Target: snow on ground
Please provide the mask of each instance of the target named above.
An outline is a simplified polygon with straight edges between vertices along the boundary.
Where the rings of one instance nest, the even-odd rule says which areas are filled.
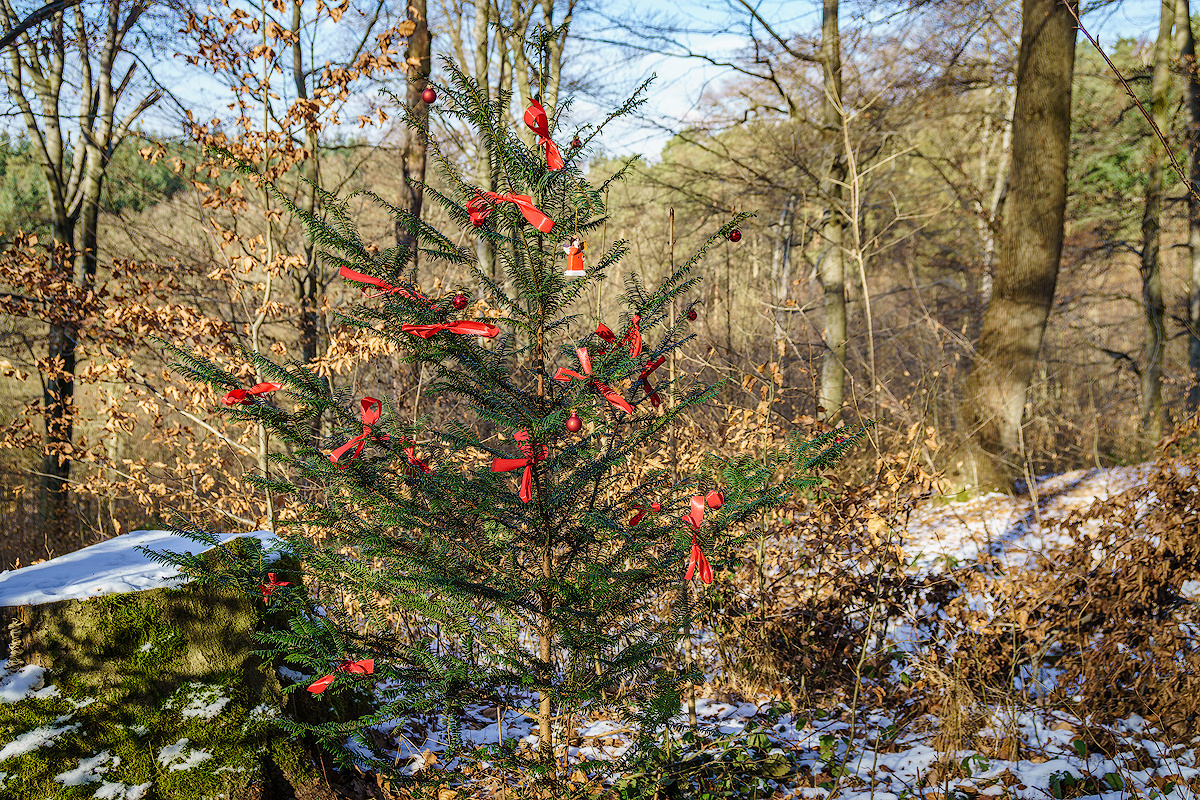
[[[34,605],[72,599],[79,599],[179,585],[183,582],[176,567],[154,561],[136,548],[141,547],[160,552],[167,551],[195,554],[206,549],[203,544],[168,531],[135,531],[31,566],[0,572],[0,606]],[[267,548],[278,540],[269,530],[250,533],[217,535],[222,543],[243,536],[257,538]],[[268,560],[278,559],[278,553],[269,553]]]

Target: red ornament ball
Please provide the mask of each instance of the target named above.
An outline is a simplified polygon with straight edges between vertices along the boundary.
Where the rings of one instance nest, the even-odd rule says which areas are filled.
[[[740,241],[742,235],[740,229],[734,228],[729,234],[729,240],[735,243]]]
[[[453,298],[452,302],[455,309],[462,310],[468,305],[468,299],[463,293],[457,293]]]
[[[582,421],[573,410],[571,415],[566,422],[565,426],[568,431],[572,433],[578,433],[582,427]]]
[[[572,141],[571,146],[574,150],[580,148],[582,144],[581,140],[576,136]]]
[[[689,309],[687,313],[687,319],[690,321],[695,321],[697,318],[697,312],[693,309]]]
[[[421,99],[427,104],[433,104],[437,98],[437,92],[431,87],[426,87],[421,94]]]

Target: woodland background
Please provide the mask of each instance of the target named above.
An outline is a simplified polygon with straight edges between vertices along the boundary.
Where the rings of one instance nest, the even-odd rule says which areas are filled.
[[[419,143],[396,110],[407,103],[486,189],[492,169],[468,132],[418,99],[427,75],[437,86],[438,62],[448,56],[493,92],[513,91],[514,124],[543,73],[563,147],[636,88],[638,59],[648,52],[691,57],[711,77],[699,104],[662,132],[662,151],[647,152],[607,199],[612,214],[592,252],[627,238],[632,253],[579,310],[586,326],[614,315],[623,270],[652,280],[738,211],[754,211],[737,245],[723,247],[704,266],[696,334],[678,368],[727,379],[719,402],[691,422],[696,443],[671,455],[699,459],[707,448],[750,451],[795,429],[876,421],[869,442],[837,475],[858,483],[890,470],[955,494],[972,486],[954,477],[957,456],[974,433],[965,393],[1004,232],[1022,3],[1004,0],[705,5],[703,14],[683,19],[653,8],[635,13],[587,0],[61,0],[3,51],[5,134],[0,138],[0,568],[52,557],[121,532],[169,525],[171,509],[223,530],[260,529],[291,513],[240,482],[277,445],[256,430],[228,425],[210,391],[185,384],[171,370],[158,336],[251,373],[238,347],[310,363],[346,396],[387,393],[398,410],[437,418],[461,413],[455,398],[420,396],[424,378],[381,340],[366,339],[339,324],[339,307],[358,298],[306,241],[297,221],[264,193],[255,175],[238,174],[205,148],[215,144],[265,170],[297,205],[330,214],[354,191],[411,208],[415,202],[432,225],[452,229],[448,214],[408,180],[425,168]],[[1015,447],[995,455],[1011,488],[1034,476],[1086,466],[1109,466],[1152,458],[1157,442],[1197,408],[1199,242],[1189,233],[1187,191],[1149,122],[1098,52],[1083,39],[1075,50],[1065,240],[1052,303]],[[1187,171],[1192,78],[1188,3],[1162,3],[1166,35],[1105,41],[1104,47]],[[660,121],[648,108],[641,128],[593,147],[589,170],[596,176],[612,174]],[[345,207],[377,248],[396,242],[396,232],[385,209],[363,194],[349,197]],[[439,263],[418,263],[417,279],[424,292],[469,290],[478,312],[488,309],[469,278]],[[41,6],[0,0],[0,32],[15,29]],[[539,29],[551,45],[541,61],[519,45]],[[1094,4],[1083,9],[1083,21],[1099,20],[1119,3]],[[440,178],[431,166],[425,176],[434,190]]]

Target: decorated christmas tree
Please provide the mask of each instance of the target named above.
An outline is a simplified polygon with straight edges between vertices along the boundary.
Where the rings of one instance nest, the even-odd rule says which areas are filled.
[[[851,445],[857,434],[841,430],[808,441],[798,435],[779,451],[755,458],[709,455],[696,472],[629,470],[633,457],[663,447],[674,425],[720,390],[684,375],[672,383],[662,365],[688,342],[697,267],[708,250],[738,239],[741,216],[732,217],[695,253],[652,286],[630,271],[619,318],[590,319],[586,292],[627,253],[624,240],[590,254],[585,243],[605,222],[604,188],[622,172],[593,187],[583,172],[588,143],[611,121],[638,106],[638,94],[598,125],[562,135],[561,117],[549,120],[535,97],[523,115],[538,142],[531,147],[503,123],[510,95],[491,100],[486,90],[450,64],[437,95],[438,111],[468,124],[491,154],[496,191],[480,191],[430,136],[429,151],[442,179],[424,190],[452,219],[452,230],[442,231],[374,196],[418,244],[376,251],[361,240],[345,200],[324,193],[328,222],[289,205],[348,285],[364,288],[362,301],[340,310],[344,322],[390,340],[409,363],[433,376],[425,392],[458,398],[465,415],[449,422],[400,419],[386,393],[354,397],[325,383],[303,363],[278,364],[248,352],[263,383],[244,387],[228,371],[175,349],[185,374],[219,389],[230,416],[264,426],[276,444],[270,475],[250,475],[253,484],[292,499],[302,510],[300,522],[280,528],[314,592],[247,564],[241,586],[290,611],[290,630],[265,635],[268,655],[314,676],[288,688],[327,700],[372,690],[377,702],[363,714],[286,725],[325,744],[338,757],[398,778],[404,764],[366,730],[417,714],[441,715],[452,751],[460,744],[456,729],[466,704],[503,696],[537,720],[536,744],[522,752],[503,739],[483,754],[494,767],[518,769],[541,780],[634,767],[640,753],[678,722],[683,688],[701,677],[679,654],[693,623],[697,583],[711,584],[737,554],[745,523],[783,502]],[[624,717],[641,738],[620,763],[568,763],[565,753],[581,711]],[[442,269],[467,268],[472,284],[438,295],[419,286],[417,264],[427,287]],[[478,267],[478,238],[488,241],[502,277]],[[177,554],[160,554],[201,578],[197,562]],[[318,418],[329,435],[313,439]],[[398,631],[398,614],[414,624]]]

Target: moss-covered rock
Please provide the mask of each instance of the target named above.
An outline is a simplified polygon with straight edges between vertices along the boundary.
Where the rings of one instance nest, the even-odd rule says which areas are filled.
[[[25,662],[47,668],[46,682],[57,687],[18,702],[0,705],[0,798],[161,798],[165,800],[300,798],[308,800],[331,797],[304,747],[281,731],[276,721],[285,710],[277,671],[250,652],[261,647],[253,638],[256,631],[282,624],[257,596],[236,589],[194,584],[21,608]],[[238,538],[211,556],[212,569],[236,569],[255,560],[256,540]],[[296,586],[302,581],[295,562],[284,559],[271,568]]]

